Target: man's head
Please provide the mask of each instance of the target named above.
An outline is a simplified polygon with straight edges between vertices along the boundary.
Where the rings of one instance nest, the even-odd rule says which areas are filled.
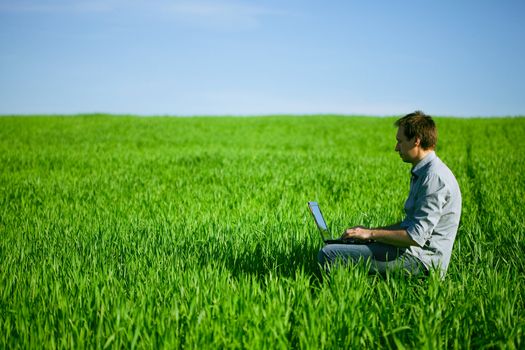
[[[403,161],[415,164],[424,157],[427,153],[435,148],[437,141],[437,130],[434,122],[431,117],[426,115],[420,111],[416,111],[416,112],[408,114],[396,121],[394,125],[398,127],[398,131],[396,136],[397,142],[395,150],[399,153]]]

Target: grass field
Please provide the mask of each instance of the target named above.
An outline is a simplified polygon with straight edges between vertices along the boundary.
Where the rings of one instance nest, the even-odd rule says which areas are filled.
[[[402,276],[368,277],[363,267],[336,270],[321,282],[315,257],[321,244],[305,203],[317,199],[335,232],[353,224],[382,225],[400,220],[409,184],[409,168],[395,152],[395,119],[326,116],[312,117],[196,118],[147,118],[96,116],[67,117],[0,117],[0,348],[161,348],[342,348],[525,348],[525,119],[468,119],[436,118],[440,134],[437,153],[455,173],[463,193],[463,214],[447,277],[443,281],[433,275],[426,279],[410,279]]]

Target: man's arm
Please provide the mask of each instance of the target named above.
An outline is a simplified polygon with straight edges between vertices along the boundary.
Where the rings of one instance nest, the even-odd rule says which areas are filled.
[[[342,236],[341,239],[353,238],[363,240],[373,239],[375,241],[400,247],[419,246],[419,244],[410,238],[405,228],[401,228],[401,223],[397,223],[395,224],[378,228],[367,228],[360,226],[350,228],[345,231]]]

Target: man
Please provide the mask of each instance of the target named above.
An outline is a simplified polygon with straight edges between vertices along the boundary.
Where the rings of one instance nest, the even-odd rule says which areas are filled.
[[[347,264],[353,264],[363,260],[369,260],[371,272],[384,273],[389,270],[404,269],[415,275],[427,274],[430,269],[437,268],[444,278],[448,266],[461,215],[461,193],[457,182],[452,172],[436,155],[434,150],[437,142],[437,131],[433,119],[422,112],[417,111],[401,118],[394,123],[398,129],[396,137],[397,141],[395,149],[403,161],[412,164],[409,194],[404,206],[406,216],[402,222],[379,228],[369,228],[358,226],[347,228],[340,239],[372,240],[372,243],[360,244],[328,244],[321,249],[318,256],[319,263],[326,268],[338,261]]]

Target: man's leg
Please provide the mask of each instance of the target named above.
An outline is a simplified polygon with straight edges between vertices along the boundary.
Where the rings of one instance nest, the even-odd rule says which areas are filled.
[[[370,272],[385,274],[389,270],[395,270],[404,269],[415,275],[424,274],[425,270],[421,262],[417,259],[405,253],[405,249],[381,243],[371,243],[369,244],[330,244],[326,245],[319,251],[318,258],[319,263],[326,269],[335,264],[339,261],[345,265],[358,263],[361,260],[366,261],[370,260]]]

